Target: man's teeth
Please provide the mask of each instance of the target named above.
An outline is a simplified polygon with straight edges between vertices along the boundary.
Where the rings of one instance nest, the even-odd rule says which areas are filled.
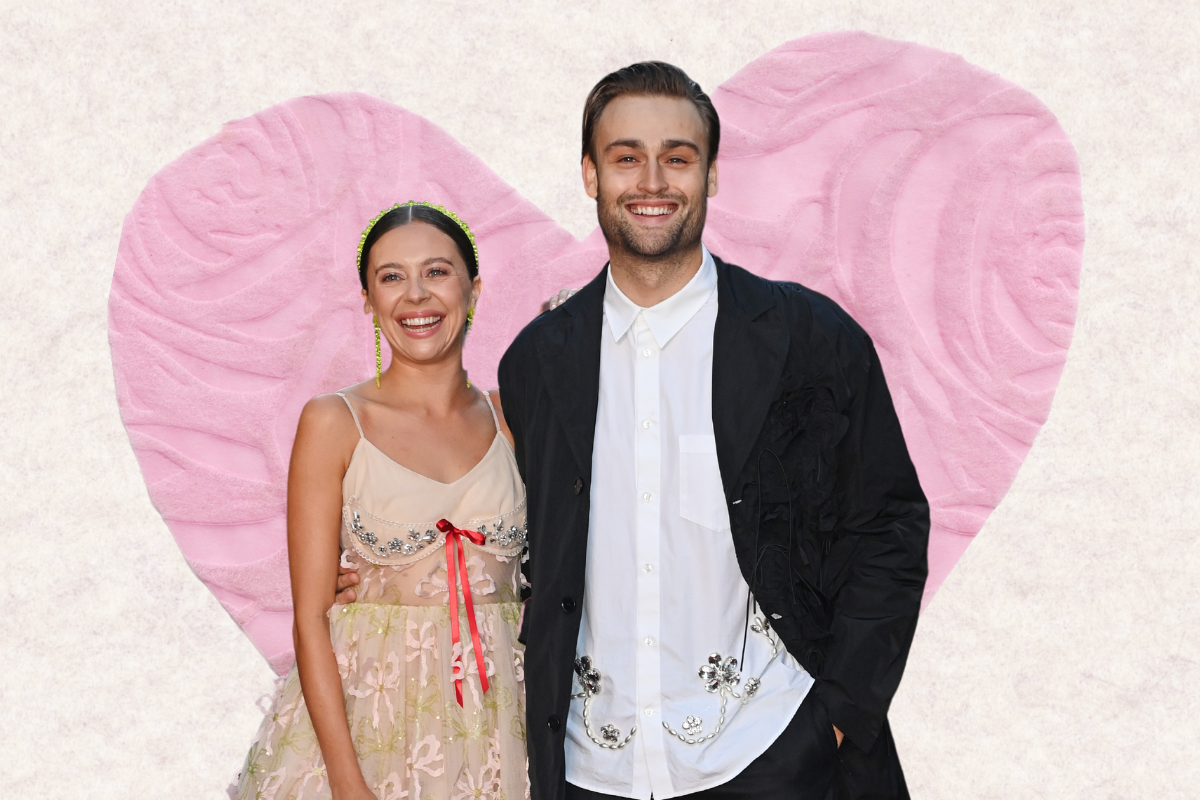
[[[631,206],[632,213],[639,215],[666,215],[671,213],[674,209],[673,207],[645,206]]]
[[[402,321],[402,325],[406,327],[426,327],[441,321],[442,317],[438,316],[431,316],[429,317],[412,318]]]

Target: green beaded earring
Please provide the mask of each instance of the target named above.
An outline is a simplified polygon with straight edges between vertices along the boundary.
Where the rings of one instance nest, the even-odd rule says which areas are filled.
[[[373,316],[373,320],[375,339],[376,369],[376,376],[375,381],[377,388],[380,387],[382,357],[381,352],[381,331],[378,322],[377,316]]]

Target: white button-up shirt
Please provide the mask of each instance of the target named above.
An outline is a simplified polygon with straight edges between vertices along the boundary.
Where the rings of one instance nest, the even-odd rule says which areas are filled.
[[[711,255],[704,249],[702,266],[692,280],[675,295],[649,309],[637,306],[618,289],[610,272],[605,295],[597,418],[594,443],[586,579],[577,655],[588,656],[600,676],[600,692],[591,698],[585,722],[583,698],[572,700],[565,745],[567,781],[577,786],[610,795],[661,800],[707,789],[732,779],[770,746],[791,720],[814,681],[777,641],[747,629],[749,589],[737,564],[717,458],[712,417],[712,356],[717,307],[717,274]],[[742,695],[749,677],[760,677],[762,687],[745,703],[727,694],[723,723],[715,738],[705,739],[719,725],[722,693],[710,693],[698,672],[713,653],[740,660],[741,683],[729,686]],[[635,725],[637,730],[624,747],[604,748],[599,743],[621,744]],[[678,736],[702,742],[688,745]]]

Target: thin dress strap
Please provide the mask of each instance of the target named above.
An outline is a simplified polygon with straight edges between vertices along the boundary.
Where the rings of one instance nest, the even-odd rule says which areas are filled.
[[[360,435],[360,438],[365,438],[365,434],[364,434],[360,424],[359,419],[353,406],[345,394],[341,392],[337,392],[336,394],[343,399],[349,409],[357,429]]]
[[[488,403],[496,428],[498,434],[501,430],[498,420],[497,414],[489,394],[488,390],[480,390]]]

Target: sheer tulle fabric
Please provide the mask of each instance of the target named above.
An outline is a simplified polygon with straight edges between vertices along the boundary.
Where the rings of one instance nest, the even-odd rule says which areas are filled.
[[[476,599],[475,611],[490,688],[482,694],[464,608],[460,605],[460,639],[467,653],[456,653],[451,643],[449,609],[442,605],[402,605],[364,601],[330,609],[330,628],[341,676],[352,739],[365,779],[380,800],[439,798],[513,800],[528,797],[525,740],[523,649],[515,640],[520,607],[516,601]],[[239,797],[284,800],[331,797],[320,751],[294,669],[280,684],[239,780]],[[458,706],[453,687],[455,676],[463,674],[463,707]],[[379,588],[390,584],[379,575],[367,575]],[[392,568],[366,567],[363,573],[389,572]]]

